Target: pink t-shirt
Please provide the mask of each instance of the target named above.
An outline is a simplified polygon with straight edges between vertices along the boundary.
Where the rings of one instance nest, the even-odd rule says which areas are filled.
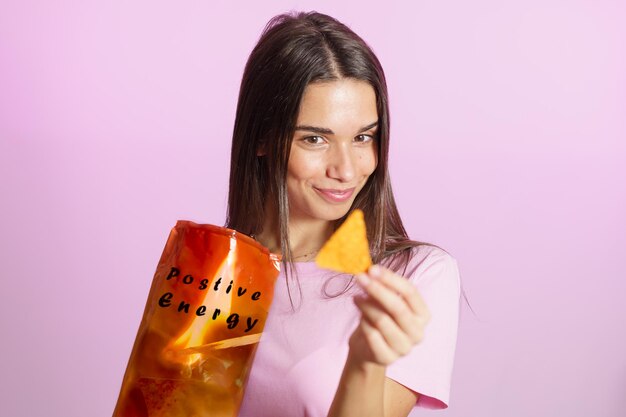
[[[296,311],[291,308],[284,272],[280,274],[276,283],[274,298],[248,380],[239,417],[326,417],[336,391],[348,352],[348,339],[358,324],[360,315],[352,297],[363,290],[356,284],[346,293],[335,298],[324,297],[324,287],[327,294],[335,294],[344,289],[351,276],[320,269],[314,262],[295,263],[302,291],[302,298],[293,279],[289,284]],[[408,278],[418,289],[431,313],[422,342],[414,347],[410,353],[387,367],[386,376],[421,394],[411,414],[416,413],[417,408],[446,408],[448,403],[458,327],[460,299],[460,279],[457,261],[446,252],[432,246],[421,246],[413,249],[415,254],[407,269]]]

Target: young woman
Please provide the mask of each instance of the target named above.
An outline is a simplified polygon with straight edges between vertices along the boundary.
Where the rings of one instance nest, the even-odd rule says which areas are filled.
[[[283,265],[261,342],[258,347],[240,413],[241,417],[312,416],[406,416],[417,407],[447,408],[457,331],[460,293],[459,273],[456,260],[440,247],[409,239],[396,208],[388,172],[389,120],[387,89],[381,64],[366,43],[346,26],[325,14],[301,12],[276,16],[269,22],[246,64],[240,91],[233,136],[227,226],[254,237],[273,252],[282,253]],[[319,249],[355,207],[364,210],[371,253],[375,265],[367,273],[355,277],[319,269],[313,261]]]

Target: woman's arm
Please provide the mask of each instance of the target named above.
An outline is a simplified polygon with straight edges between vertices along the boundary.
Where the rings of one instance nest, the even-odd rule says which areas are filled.
[[[385,376],[385,367],[373,364],[362,368],[348,356],[336,394],[329,413],[328,417],[351,416],[366,417],[370,416],[381,417],[407,417],[420,395],[393,380]]]
[[[329,411],[328,417],[342,417],[347,416],[406,417],[415,403],[419,395],[385,376],[386,367],[400,357],[408,353],[414,345],[421,341],[424,328],[430,317],[428,310],[415,287],[405,279],[384,268],[376,266],[371,268],[367,275],[357,276],[357,280],[367,293],[367,297],[355,297],[355,301],[362,314],[361,320],[351,337],[349,343],[350,347],[348,355],[335,397]]]
[[[328,417],[352,416],[360,416],[364,417],[373,416],[379,417],[384,415],[384,397],[385,375],[385,367],[374,363],[366,364],[360,363],[350,352],[346,361],[334,399],[329,412]]]

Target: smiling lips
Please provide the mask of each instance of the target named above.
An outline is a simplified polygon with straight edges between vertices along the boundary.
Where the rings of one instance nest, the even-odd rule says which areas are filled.
[[[342,190],[336,189],[322,189],[313,187],[324,199],[330,202],[335,203],[341,203],[349,200],[355,190],[355,187],[347,189]]]

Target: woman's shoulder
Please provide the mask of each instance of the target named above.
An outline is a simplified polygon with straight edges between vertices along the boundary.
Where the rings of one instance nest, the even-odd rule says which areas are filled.
[[[407,249],[393,261],[390,264],[396,272],[417,284],[419,283],[424,284],[428,281],[434,279],[443,279],[459,283],[460,279],[457,259],[446,250],[435,245],[427,244],[418,244]]]
[[[430,244],[421,244],[410,248],[412,261],[420,263],[425,262],[430,263],[439,261],[440,262],[457,262],[456,258],[449,252],[442,248],[438,246]]]

